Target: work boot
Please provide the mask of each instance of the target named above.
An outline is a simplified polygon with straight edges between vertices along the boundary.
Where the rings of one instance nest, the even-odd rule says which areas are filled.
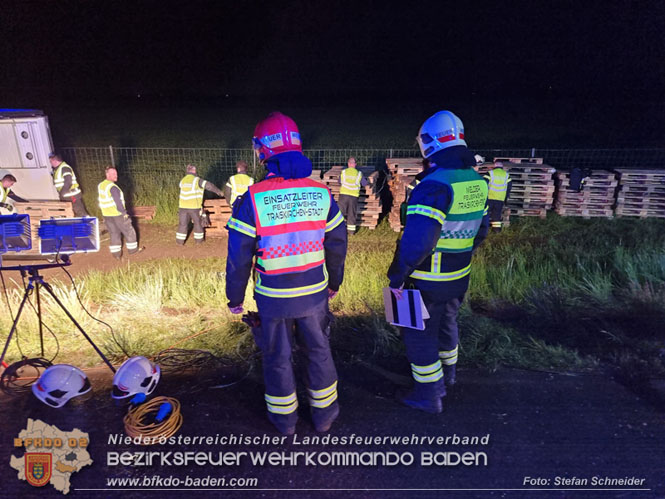
[[[112,254],[115,259],[119,261],[121,260],[122,256],[122,254],[120,253],[114,253]]]
[[[433,414],[439,414],[443,410],[440,392],[445,395],[445,385],[442,379],[432,383],[420,383],[416,382],[411,390],[399,390],[396,395],[397,400],[407,406]]]
[[[339,406],[340,405],[336,404],[329,418],[324,421],[317,424],[315,422],[315,430],[318,432],[328,432],[330,429],[333,423],[339,415]]]
[[[140,246],[134,251],[128,253],[131,255],[135,255],[145,250],[145,246]]]
[[[268,412],[268,418],[271,422],[281,434],[289,436],[294,434],[296,428],[295,423],[290,426],[281,418],[277,416],[272,413]]]
[[[456,384],[456,365],[443,365],[443,370],[445,386],[452,386]],[[445,389],[444,392],[445,395]]]

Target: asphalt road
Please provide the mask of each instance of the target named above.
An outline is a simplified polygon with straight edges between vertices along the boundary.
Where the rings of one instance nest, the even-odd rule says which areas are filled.
[[[338,438],[360,436],[362,443],[306,443],[306,438],[316,436],[308,419],[305,395],[299,392],[301,416],[295,437],[288,437],[283,444],[206,444],[141,446],[109,443],[109,435],[122,433],[125,408],[117,406],[109,399],[110,373],[103,369],[90,373],[95,395],[87,401],[70,404],[60,410],[50,409],[29,395],[11,401],[0,397],[2,436],[0,440],[0,494],[9,497],[61,497],[50,485],[38,490],[16,478],[16,472],[9,465],[9,453],[23,454],[11,446],[28,418],[40,419],[65,431],[77,428],[90,434],[90,450],[94,463],[71,476],[71,497],[298,497],[578,497],[665,498],[665,419],[662,411],[604,375],[565,375],[505,369],[492,373],[480,370],[460,370],[459,382],[444,400],[444,413],[431,415],[400,406],[392,398],[395,382],[361,362],[339,364],[341,415],[329,434]],[[156,393],[180,399],[184,421],[180,436],[278,436],[265,417],[261,376],[256,368],[235,385],[216,389],[240,373],[219,372],[202,378],[165,373]],[[235,456],[244,451],[238,465],[132,466],[108,466],[107,452],[163,451],[200,451]],[[147,477],[194,477],[257,478],[257,485],[245,489],[180,487],[168,489],[156,481],[143,487],[110,485],[106,479]],[[300,456],[298,464],[252,464],[250,453],[274,452],[289,457],[291,452],[310,453],[311,462]],[[340,453],[338,459],[353,459],[353,453],[362,453],[364,464],[330,465],[331,452]],[[600,486],[594,477],[615,479],[632,478],[638,485]],[[366,443],[365,437],[407,437],[408,443]],[[387,466],[375,463],[389,452],[403,460],[398,465]],[[486,437],[475,445],[454,441],[454,437]],[[455,453],[466,456],[467,464],[442,464],[456,459]],[[413,441],[414,437],[442,437],[443,442]],[[424,465],[435,452],[440,464]],[[562,479],[578,478],[566,484]]]

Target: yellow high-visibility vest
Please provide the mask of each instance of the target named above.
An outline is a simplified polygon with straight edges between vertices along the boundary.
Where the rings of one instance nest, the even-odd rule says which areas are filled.
[[[188,173],[180,182],[179,208],[188,209],[199,209],[202,205],[206,181],[199,182],[200,178]]]
[[[355,168],[347,168],[342,171],[340,178],[341,183],[340,194],[343,194],[358,197],[360,193],[361,182],[362,178],[362,173]]]
[[[98,204],[104,217],[112,217],[121,215],[111,194],[111,189],[114,187],[118,187],[123,208],[125,207],[124,195],[122,191],[115,183],[108,180],[103,180],[98,186]]]
[[[231,198],[229,202],[231,206],[239,196],[243,195],[247,191],[250,186],[254,184],[254,179],[248,175],[243,173],[239,173],[230,177],[226,185],[231,188]]]
[[[67,163],[63,161],[56,169],[54,175],[54,184],[59,194],[62,189],[65,182],[65,177],[69,175],[72,177],[72,181],[70,191],[61,195],[64,197],[71,197],[81,193],[80,188],[75,175],[72,168]],[[63,173],[63,168],[67,167],[71,170]]]

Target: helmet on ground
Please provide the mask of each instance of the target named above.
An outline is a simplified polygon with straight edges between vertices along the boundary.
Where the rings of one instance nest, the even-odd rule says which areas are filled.
[[[437,152],[446,148],[459,145],[467,146],[464,137],[464,127],[462,121],[456,115],[449,111],[440,111],[429,118],[424,122],[420,129],[417,137],[417,141],[423,157],[428,158]]]
[[[264,161],[277,154],[289,151],[295,151],[302,152],[302,148],[299,131],[295,122],[289,117],[279,112],[272,112],[265,119],[258,123],[254,131],[253,144],[254,148],[257,152],[260,160]]]
[[[160,369],[158,365],[153,363],[143,356],[135,356],[125,361],[117,371],[114,376],[113,381],[112,398],[117,399],[124,399],[140,393],[150,395],[154,390],[160,378]]]
[[[485,163],[485,158],[478,154],[477,153],[474,157],[476,161],[476,165],[479,166]]]
[[[32,385],[32,391],[37,398],[46,404],[52,407],[59,408],[66,404],[72,398],[85,394],[91,390],[91,385],[86,375],[78,368],[74,366],[66,364],[59,364],[48,367],[42,374],[37,382]]]

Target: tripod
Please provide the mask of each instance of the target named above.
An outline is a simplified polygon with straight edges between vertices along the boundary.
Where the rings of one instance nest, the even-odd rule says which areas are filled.
[[[24,294],[0,358],[0,364],[2,364],[12,337],[16,330],[21,314],[31,292],[34,290],[36,295],[41,352],[42,358],[44,355],[44,349],[42,325],[41,303],[40,296],[40,288],[45,289],[95,350],[114,374],[117,371],[103,353],[92,340],[81,326],[58,298],[51,287],[39,273],[40,270],[52,268],[60,268],[71,265],[71,261],[64,263],[60,263],[32,265],[8,267],[0,267],[0,270],[15,270],[20,271],[23,277],[29,275],[29,283],[25,290]]]

